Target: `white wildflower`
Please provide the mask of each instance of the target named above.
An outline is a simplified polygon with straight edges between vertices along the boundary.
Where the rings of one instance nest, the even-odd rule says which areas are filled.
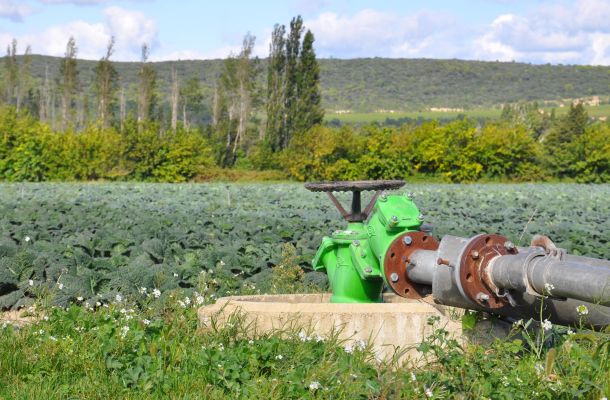
[[[57,285],[59,290],[63,290],[64,286],[63,283],[58,282]]]
[[[178,300],[178,304],[183,308],[186,308],[186,304],[181,300]]]
[[[125,338],[130,329],[128,326],[123,326],[121,329],[121,338]]]
[[[98,307],[100,307],[102,305],[101,302],[97,301],[95,305]]]
[[[122,302],[123,298],[121,295],[122,294],[116,294],[115,299],[117,303],[118,303]]]
[[[550,330],[552,327],[552,323],[547,319],[546,319],[542,322],[542,326],[544,330]]]
[[[43,318],[44,321],[48,321],[49,319],[49,318],[46,314]]]
[[[25,242],[30,242],[31,240],[32,239],[28,236],[25,236],[24,239]]]
[[[358,339],[355,344],[357,349],[361,351],[364,351],[366,347],[366,342],[363,340],[362,339]]]
[[[140,287],[138,290],[140,294],[146,294],[147,292],[147,288],[145,287]]]
[[[205,301],[204,297],[200,295],[197,295],[195,298],[195,303],[198,305],[202,305]]]
[[[277,360],[282,360],[283,358],[284,357],[280,354],[279,354],[274,358]]]
[[[306,335],[302,330],[300,333],[299,331],[298,338],[303,342],[305,342],[311,340],[311,338]]]
[[[411,379],[412,382],[416,382],[417,380],[416,375],[412,372],[410,373]]]
[[[519,319],[519,320],[514,322],[513,325],[515,327],[523,326],[524,324],[524,323],[523,319]]]
[[[173,275],[173,277],[178,277],[179,275],[178,274],[174,272]]]
[[[153,291],[153,295],[155,298],[159,298],[161,296],[161,292],[160,290],[155,288]]]
[[[39,335],[42,335],[46,332],[42,329],[40,329],[38,332]]]
[[[544,286],[545,290],[547,293],[551,293],[552,290],[555,289],[554,285],[550,283],[545,283]]]
[[[49,339],[52,341],[57,341],[57,338],[53,336],[49,336]]]
[[[540,363],[536,363],[535,365],[535,369],[538,374],[542,374],[540,373],[544,372],[544,366]]]
[[[34,281],[31,279],[28,280],[28,285],[31,286],[35,285],[34,284]]]
[[[583,304],[576,307],[576,309],[577,313],[581,316],[587,315],[589,312],[588,308]]]
[[[321,382],[316,381],[312,381],[309,385],[309,390],[313,391],[321,389],[322,387],[320,383]]]
[[[226,265],[224,261],[222,260],[221,259],[219,263],[221,266],[225,266]]]
[[[82,296],[78,296],[77,299],[78,302],[82,302],[84,299]]]
[[[315,338],[316,342],[324,342],[324,338],[318,334],[317,334]]]
[[[184,302],[187,306],[191,304],[191,301],[189,297],[185,297]]]
[[[151,321],[147,319],[143,319],[142,322],[144,325],[148,326],[151,322]]]
[[[572,329],[568,329],[567,331],[567,335],[570,336],[575,334],[575,333]]]
[[[434,395],[434,394],[431,389],[426,387],[425,390],[425,395],[428,397],[433,397]]]
[[[222,351],[220,352],[224,351],[224,346],[221,342],[218,346],[219,351]]]
[[[248,342],[248,344],[252,345],[253,343],[254,345],[254,341],[250,339]]]
[[[354,350],[351,343],[349,343],[344,346],[344,348],[345,352],[349,354],[352,354]]]

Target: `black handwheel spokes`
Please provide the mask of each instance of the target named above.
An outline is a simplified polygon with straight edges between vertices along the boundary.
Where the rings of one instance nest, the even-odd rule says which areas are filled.
[[[383,190],[397,189],[403,186],[405,182],[401,180],[378,180],[374,181],[340,181],[324,182],[306,183],[304,187],[313,192],[326,192],[343,217],[349,222],[361,222],[365,220],[372,209],[377,198]],[[352,191],[352,197],[351,212],[347,212],[345,209],[333,194],[333,192],[345,192]],[[361,209],[361,191],[377,191],[363,212]]]

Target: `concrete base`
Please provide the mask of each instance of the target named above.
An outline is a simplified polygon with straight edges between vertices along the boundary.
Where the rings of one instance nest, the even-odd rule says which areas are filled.
[[[252,333],[267,333],[280,330],[301,330],[308,335],[325,337],[338,332],[339,338],[345,341],[348,346],[354,343],[370,342],[378,360],[393,356],[398,348],[405,352],[405,356],[413,359],[418,353],[414,348],[436,329],[443,328],[456,337],[466,340],[487,341],[494,337],[504,337],[510,329],[510,324],[485,321],[479,323],[474,331],[463,334],[461,320],[464,310],[433,304],[430,299],[410,300],[391,294],[384,295],[384,303],[364,304],[329,303],[330,294],[300,294],[298,295],[274,295],[240,296],[221,298],[215,304],[200,308],[198,314],[200,324],[204,329],[210,326],[212,319],[221,326],[231,314],[241,313],[247,322],[252,324]],[[429,317],[438,317],[438,322],[433,326],[428,324]]]

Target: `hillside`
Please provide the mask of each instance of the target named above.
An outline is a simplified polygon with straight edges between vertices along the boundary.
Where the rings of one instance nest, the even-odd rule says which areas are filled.
[[[511,62],[486,62],[457,60],[368,58],[347,60],[319,59],[324,107],[328,110],[351,110],[355,112],[369,112],[382,109],[387,110],[417,111],[433,107],[467,108],[492,106],[508,102],[539,100],[557,100],[563,98],[577,98],[595,95],[608,96],[610,92],[610,67],[593,66],[536,65]],[[199,77],[204,88],[204,101],[209,105],[211,101],[214,82],[222,67],[222,60],[194,60],[190,61],[170,61],[153,63],[158,75],[161,98],[165,100],[172,64],[176,67],[183,81],[195,75]],[[43,78],[46,64],[53,79],[57,76],[60,58],[36,55],[33,59],[33,73],[37,79]],[[129,62],[116,62],[116,66],[124,86],[134,92],[139,63]],[[96,61],[79,60],[80,80],[86,88],[90,82]],[[260,81],[264,82],[266,60],[260,60]]]

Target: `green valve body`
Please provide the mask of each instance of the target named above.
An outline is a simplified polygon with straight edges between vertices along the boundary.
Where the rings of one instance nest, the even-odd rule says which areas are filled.
[[[346,230],[336,231],[329,237],[324,237],[320,246],[312,262],[314,269],[320,271],[326,271],[332,291],[331,303],[373,303],[382,301],[382,290],[386,277],[384,271],[384,262],[387,250],[398,237],[407,232],[418,231],[422,223],[419,210],[408,195],[388,195],[382,194],[375,203],[374,207],[367,220],[360,222],[349,222]]]

